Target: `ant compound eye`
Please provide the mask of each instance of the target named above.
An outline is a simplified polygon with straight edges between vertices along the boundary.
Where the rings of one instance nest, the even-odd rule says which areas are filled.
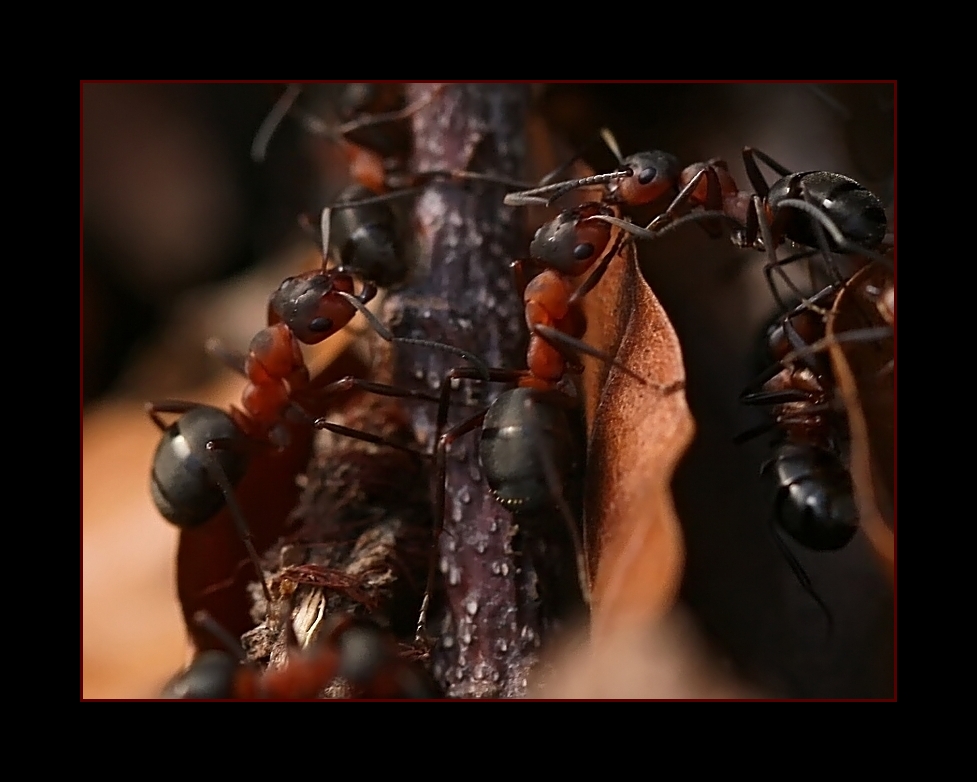
[[[639,184],[646,185],[653,181],[657,175],[657,170],[653,167],[650,167],[642,169],[638,175]]]
[[[333,322],[330,318],[320,317],[311,321],[309,325],[309,329],[314,332],[326,332],[331,330],[333,326]]]
[[[595,250],[594,245],[590,243],[577,244],[573,251],[574,258],[581,261],[592,256]]]

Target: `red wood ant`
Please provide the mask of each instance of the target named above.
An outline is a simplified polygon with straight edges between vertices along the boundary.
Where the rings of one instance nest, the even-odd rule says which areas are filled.
[[[829,344],[840,341],[864,341],[892,337],[891,328],[855,329],[826,339],[823,319],[803,303],[776,321],[766,334],[767,348],[775,363],[749,386],[740,398],[745,404],[770,406],[774,420],[740,434],[735,441],[741,443],[776,427],[782,431],[782,439],[775,447],[774,456],[761,466],[761,476],[772,477],[777,487],[771,519],[771,528],[775,542],[804,590],[815,600],[825,615],[830,629],[834,625],[831,613],[816,592],[808,576],[781,536],[781,530],[807,549],[821,552],[837,550],[847,546],[857,532],[859,519],[850,475],[842,460],[839,433],[844,430],[845,413],[835,404],[833,375],[822,351]],[[828,306],[838,294],[836,286],[829,286],[814,297],[814,301]]]
[[[653,385],[609,355],[579,340],[587,326],[569,275],[548,268],[526,283],[523,260],[511,263],[524,304],[530,339],[527,354],[527,369],[489,368],[489,382],[515,382],[517,387],[501,393],[490,406],[445,431],[451,390],[458,379],[481,379],[468,367],[450,370],[441,386],[436,428],[436,485],[434,541],[438,541],[444,525],[447,475],[447,450],[455,440],[481,426],[479,457],[486,480],[495,499],[528,528],[539,523],[539,513],[555,506],[564,518],[575,551],[578,579],[584,601],[590,603],[590,586],[577,521],[564,496],[565,479],[582,466],[585,448],[571,417],[580,401],[559,387],[566,374],[582,372],[578,354],[587,354],[617,367],[643,384]],[[422,637],[433,584],[435,557],[432,561],[417,631]],[[677,389],[671,387],[659,389],[665,394]]]
[[[887,220],[880,200],[860,184],[837,173],[813,171],[793,174],[761,151],[746,147],[743,151],[744,164],[757,195],[740,190],[723,160],[716,158],[682,167],[675,155],[659,151],[641,152],[624,158],[612,134],[606,128],[600,132],[605,143],[621,164],[619,169],[604,176],[606,185],[601,204],[633,207],[652,203],[669,192],[678,191],[669,206],[643,228],[610,213],[590,214],[586,217],[608,222],[642,239],[655,239],[678,224],[677,218],[693,208],[704,209],[688,218],[697,221],[713,239],[722,236],[720,221],[733,223],[733,241],[736,246],[763,249],[769,257],[763,271],[772,294],[782,309],[786,308],[770,276],[775,270],[796,295],[803,296],[781,267],[821,252],[837,283],[843,281],[829,253],[840,251],[859,254],[888,262],[874,251],[886,238]],[[506,195],[505,204],[550,204],[577,187],[595,185],[595,176]],[[774,250],[786,239],[814,249],[778,261]],[[757,165],[757,157],[783,177],[772,186],[768,186]],[[567,219],[563,214],[536,234],[542,239],[559,231]],[[566,242],[560,248],[567,261],[576,246]]]
[[[246,355],[226,350],[215,340],[208,342],[207,350],[247,378],[248,382],[242,393],[241,410],[232,406],[228,412],[194,402],[168,401],[147,403],[147,413],[163,434],[155,452],[151,474],[151,495],[163,518],[185,529],[199,526],[211,518],[226,504],[260,580],[267,600],[271,597],[244,515],[235,499],[234,489],[246,473],[255,449],[271,447],[281,451],[289,445],[290,435],[285,421],[296,418],[310,422],[314,427],[416,453],[417,449],[376,436],[311,417],[292,397],[309,388],[309,373],[295,335],[287,324],[281,323],[266,327],[254,337]],[[436,401],[437,397],[347,376],[315,391],[319,397],[357,388],[380,395]],[[160,416],[164,413],[180,413],[180,418],[168,426]]]
[[[200,654],[188,668],[176,676],[164,688],[162,697],[178,699],[304,700],[318,698],[322,691],[339,679],[346,683],[353,698],[374,699],[434,699],[442,696],[425,671],[401,658],[392,637],[369,619],[348,615],[331,617],[313,647],[302,652],[291,652],[283,668],[261,672],[250,662],[241,646],[203,611],[194,619],[219,637],[233,653],[212,650]]]

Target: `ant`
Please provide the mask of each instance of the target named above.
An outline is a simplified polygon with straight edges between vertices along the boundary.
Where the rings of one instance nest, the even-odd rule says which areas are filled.
[[[661,151],[640,152],[624,158],[610,130],[602,129],[601,138],[620,163],[620,168],[608,174],[553,184],[505,196],[507,205],[540,204],[550,205],[573,189],[603,182],[605,186],[600,205],[634,207],[652,203],[668,193],[678,191],[671,203],[644,228],[609,213],[589,214],[585,217],[608,222],[642,239],[657,239],[667,227],[676,227],[679,216],[700,206],[704,209],[693,217],[713,239],[722,236],[720,220],[733,224],[732,242],[739,247],[761,249],[768,253],[763,275],[778,305],[787,309],[771,277],[775,270],[796,295],[801,294],[781,267],[821,252],[837,283],[844,281],[829,252],[859,253],[886,262],[884,257],[872,251],[887,239],[887,220],[880,200],[862,185],[843,175],[820,171],[793,173],[759,150],[744,146],[743,157],[747,173],[756,192],[753,196],[740,189],[729,172],[727,162],[717,158],[683,167],[675,156]],[[779,261],[774,250],[787,239],[811,249]],[[556,235],[568,218],[562,215],[539,231],[540,239]],[[758,158],[783,177],[770,187],[757,166]],[[559,246],[565,262],[578,246],[566,241]]]
[[[434,542],[438,541],[444,526],[447,476],[447,451],[453,442],[480,426],[479,458],[488,486],[497,502],[531,529],[540,512],[556,506],[565,521],[575,553],[579,584],[584,601],[590,604],[590,587],[586,562],[576,520],[565,498],[565,478],[581,468],[585,450],[579,425],[571,413],[579,408],[579,398],[559,388],[566,375],[581,373],[580,352],[612,364],[645,385],[650,383],[609,355],[581,341],[587,325],[570,277],[556,269],[546,269],[526,283],[523,260],[510,263],[525,307],[525,316],[530,338],[527,354],[527,369],[489,368],[487,381],[518,384],[497,397],[490,406],[445,431],[451,390],[456,381],[480,379],[470,367],[450,370],[441,385],[436,427],[436,485]],[[434,577],[436,556],[432,560],[417,629],[418,638],[423,636]],[[676,389],[665,388],[663,394]]]
[[[375,193],[386,192],[388,168],[395,167],[398,161],[406,157],[409,141],[402,127],[403,121],[433,101],[445,89],[445,84],[409,106],[404,106],[403,85],[387,84],[349,83],[340,88],[337,103],[342,124],[331,124],[297,107],[296,103],[304,85],[290,84],[257,131],[250,154],[255,162],[264,162],[272,135],[288,113],[294,113],[308,132],[327,138],[334,143],[345,160],[350,178]],[[367,132],[382,124],[390,124],[385,132]],[[382,153],[387,153],[394,161],[388,165]]]
[[[386,205],[358,205],[339,223],[350,236],[343,246],[342,266],[328,269],[325,249],[322,268],[284,280],[269,299],[268,326],[254,335],[246,355],[229,351],[213,340],[206,349],[247,379],[240,410],[232,407],[229,414],[213,407],[182,401],[149,402],[146,410],[163,435],[154,456],[151,483],[152,498],[164,518],[186,529],[204,524],[226,504],[261,582],[266,598],[271,598],[244,516],[232,493],[246,472],[255,448],[269,446],[281,451],[289,445],[290,437],[286,422],[290,416],[313,420],[291,397],[309,388],[310,376],[299,344],[316,345],[341,330],[359,310],[382,338],[389,341],[422,345],[458,354],[477,367],[480,375],[488,375],[483,361],[453,346],[421,339],[396,338],[365,306],[377,293],[376,283],[364,282],[356,295],[354,273],[368,274],[387,284],[407,272],[393,238],[393,216]],[[355,388],[387,396],[438,400],[430,395],[349,377],[330,384],[318,392],[322,396]],[[400,446],[382,438],[317,419],[312,426],[380,444]],[[323,212],[323,247],[329,248],[330,209]],[[176,413],[182,417],[167,427],[159,414]],[[339,215],[348,203],[336,207]]]
[[[215,340],[208,341],[207,350],[249,380],[242,393],[241,409],[232,406],[227,412],[211,406],[185,401],[147,402],[146,412],[163,434],[153,458],[150,486],[154,504],[165,519],[182,528],[196,528],[211,519],[225,504],[261,582],[264,594],[270,604],[270,592],[244,515],[235,498],[234,489],[243,478],[257,449],[271,447],[280,452],[289,446],[291,437],[287,422],[296,418],[312,423],[313,427],[419,454],[415,448],[310,416],[292,397],[309,389],[309,374],[296,337],[286,324],[280,323],[264,329],[254,337],[246,355],[225,349]],[[316,390],[317,397],[358,389],[380,395],[438,401],[435,396],[347,376]],[[166,412],[181,416],[168,426],[161,417]]]
[[[766,347],[774,363],[747,387],[740,399],[745,404],[771,406],[774,420],[738,435],[734,442],[741,443],[775,427],[781,429],[784,438],[775,446],[774,456],[761,466],[761,476],[774,478],[777,488],[770,524],[774,540],[798,581],[824,612],[830,632],[834,622],[830,611],[817,594],[809,578],[780,535],[781,530],[807,549],[821,552],[838,550],[847,546],[857,532],[859,520],[851,477],[843,462],[837,432],[843,429],[845,417],[833,400],[834,380],[830,366],[821,350],[829,344],[842,341],[863,341],[891,337],[891,327],[856,329],[826,339],[824,320],[803,302],[766,328]],[[838,294],[837,288],[830,285],[811,299],[829,305]]]
[[[176,676],[164,688],[162,697],[180,699],[266,699],[289,700],[314,699],[327,687],[339,680],[346,682],[352,698],[375,699],[432,699],[442,697],[434,682],[418,667],[401,658],[391,636],[370,619],[348,615],[333,616],[326,620],[323,632],[312,648],[300,653],[290,653],[283,668],[261,672],[250,662],[240,644],[204,612],[198,612],[194,620],[220,638],[232,653],[212,650],[200,654],[186,670]]]

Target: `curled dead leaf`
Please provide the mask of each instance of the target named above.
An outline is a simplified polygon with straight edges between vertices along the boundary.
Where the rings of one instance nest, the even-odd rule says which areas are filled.
[[[895,437],[894,339],[837,341],[830,345],[829,350],[838,391],[846,409],[849,423],[851,445],[850,468],[862,529],[883,561],[890,576],[894,575]],[[890,297],[885,293],[893,283],[892,273],[882,264],[872,263],[855,273],[839,294],[827,321],[827,336],[830,341],[847,331],[891,325],[886,315]]]
[[[588,466],[585,489],[585,514],[589,564],[593,573],[593,636],[597,641],[622,624],[645,624],[663,616],[673,605],[680,586],[684,560],[684,543],[670,488],[676,466],[692,440],[696,428],[683,393],[685,374],[679,341],[663,309],[640,273],[631,243],[627,243],[598,286],[583,300],[589,328],[584,340],[612,356],[630,372],[594,358],[585,359],[584,394],[589,433]],[[645,384],[628,372],[646,379]]]

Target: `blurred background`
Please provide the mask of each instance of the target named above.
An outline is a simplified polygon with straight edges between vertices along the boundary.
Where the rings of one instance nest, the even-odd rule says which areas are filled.
[[[286,119],[259,166],[248,155],[255,132],[283,90],[280,84],[86,84],[83,89],[83,697],[149,697],[185,661],[186,645],[174,587],[176,530],[159,518],[149,499],[147,474],[159,433],[141,409],[145,400],[172,398],[225,404],[240,393],[241,381],[220,370],[203,352],[204,339],[213,336],[242,349],[264,322],[267,297],[282,279],[316,262],[318,252],[298,227],[296,216],[321,206],[322,144]],[[798,697],[885,697],[892,694],[892,592],[861,536],[842,553],[797,555],[835,615],[836,635],[826,641],[823,620],[766,536],[771,493],[758,480],[759,465],[770,454],[766,439],[735,447],[731,437],[758,422],[757,413],[738,405],[737,395],[757,371],[756,336],[775,309],[760,272],[762,256],[710,239],[693,225],[642,249],[643,270],[675,326],[686,356],[689,403],[697,423],[697,438],[680,469],[674,491],[689,546],[683,601],[704,634],[745,679],[775,693]],[[669,150],[685,163],[723,156],[741,187],[749,188],[740,153],[745,144],[759,148],[792,170],[830,170],[850,175],[892,205],[894,150],[894,86],[890,84],[632,84],[626,85],[549,85],[536,88],[538,111],[573,149],[592,140],[601,126],[612,128],[625,155],[649,147]],[[586,158],[596,170],[608,170],[616,161],[598,146]]]

